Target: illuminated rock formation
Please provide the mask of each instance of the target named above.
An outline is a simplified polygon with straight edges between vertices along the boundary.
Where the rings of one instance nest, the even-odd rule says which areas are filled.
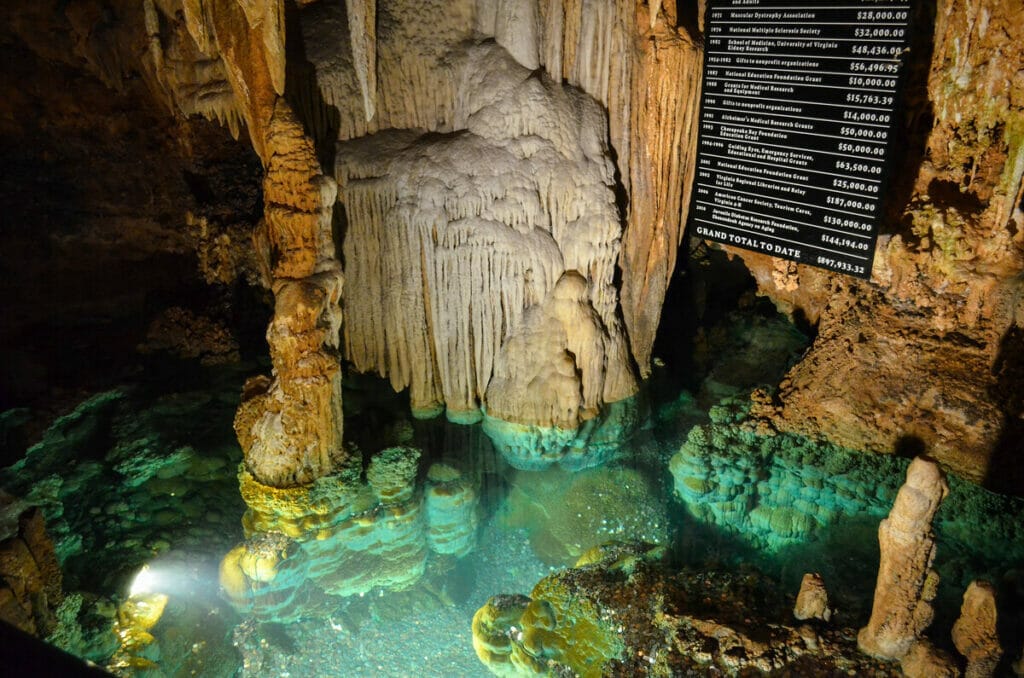
[[[237,134],[237,118],[244,120],[252,144],[264,165],[264,219],[254,238],[263,259],[264,275],[275,296],[274,317],[267,332],[274,370],[273,380],[240,410],[238,425],[248,468],[264,483],[282,487],[310,482],[331,472],[342,456],[341,378],[337,350],[341,322],[340,301],[342,280],[332,241],[331,216],[336,194],[335,182],[321,173],[313,145],[283,97],[285,83],[284,6],[281,0],[239,4],[186,0],[177,7],[172,3],[158,11],[154,2],[145,3],[152,61],[184,113],[200,112],[227,120]],[[173,46],[181,48],[192,39],[192,76],[203,70],[201,56],[219,62],[202,73],[207,82],[216,80],[221,68],[232,95],[230,108],[223,85],[214,86],[207,101],[186,97],[178,69],[168,67],[159,25],[172,23]],[[202,88],[202,77],[184,85]],[[193,103],[181,104],[183,96]]]
[[[417,138],[407,133],[381,135],[339,145],[336,172],[348,222],[345,244],[346,276],[352,293],[346,298],[345,353],[360,371],[375,371],[388,377],[396,389],[409,387],[414,414],[432,415],[443,405],[452,421],[478,421],[482,405],[492,418],[552,430],[568,430],[553,452],[572,440],[581,422],[597,417],[603,404],[625,399],[636,391],[613,285],[619,231],[600,110],[585,97],[518,66],[501,48],[486,43],[470,47],[457,62],[454,123],[460,134]]]
[[[828,596],[824,581],[820,575],[812,573],[808,573],[803,576],[793,611],[794,617],[799,620],[818,619],[828,622],[834,611],[828,606]]]
[[[737,675],[783,673],[797,675],[894,675],[893,670],[858,653],[850,640],[850,630],[834,631],[823,628],[820,634],[787,626],[775,615],[784,615],[782,602],[757,587],[758,577],[750,572],[744,575],[747,584],[739,587],[731,575],[710,571],[670,573],[662,560],[665,550],[641,544],[609,544],[589,550],[573,568],[557,571],[540,580],[529,595],[500,595],[492,597],[475,615],[472,626],[476,655],[494,676],[563,675],[596,676],[683,675]]]
[[[867,625],[858,633],[858,644],[861,650],[872,656],[884,659],[901,659],[908,655],[932,621],[934,613],[931,603],[937,593],[938,575],[932,568],[935,552],[935,538],[931,527],[938,507],[949,492],[942,470],[933,462],[918,457],[909,465],[905,484],[901,487],[889,516],[879,526],[881,557],[871,617]]]
[[[961,613],[952,630],[953,641],[959,653],[967,659],[965,678],[989,678],[993,676],[1003,652],[997,631],[997,610],[994,586],[984,581],[973,581],[964,593]]]
[[[470,552],[476,543],[478,490],[469,479],[450,466],[435,464],[428,472],[424,486],[417,478],[419,449],[400,447],[383,450],[372,458],[363,482],[358,466],[344,466],[336,473],[297,487],[278,488],[263,484],[244,468],[239,475],[242,494],[249,508],[242,521],[247,540],[233,549],[222,559],[219,576],[222,588],[236,609],[280,622],[329,613],[347,598],[374,590],[401,591],[417,585],[427,571],[432,553],[460,557]]]

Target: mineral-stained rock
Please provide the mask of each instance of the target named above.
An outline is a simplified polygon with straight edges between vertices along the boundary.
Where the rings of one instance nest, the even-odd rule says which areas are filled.
[[[18,519],[17,531],[0,541],[0,619],[29,633],[45,636],[54,630],[56,623],[54,614],[63,598],[62,576],[53,544],[46,531],[42,512],[37,508],[30,508],[21,513]]]
[[[793,611],[794,617],[799,620],[818,619],[828,622],[831,617],[833,611],[828,605],[828,596],[824,581],[820,575],[812,573],[806,573],[802,580]]]
[[[935,462],[918,457],[909,465],[905,482],[898,494],[889,516],[880,523],[879,532],[881,555],[871,617],[868,623],[858,634],[858,645],[862,651],[881,659],[903,659],[930,624],[935,614],[931,604],[937,592],[938,574],[931,568],[935,555],[935,539],[932,529],[932,519],[949,490],[943,473]]]
[[[238,609],[280,622],[331,612],[348,597],[374,590],[403,591],[419,583],[425,573],[430,552],[463,556],[475,545],[476,493],[453,469],[433,468],[425,491],[415,486],[419,451],[412,448],[388,448],[374,457],[367,472],[367,482],[360,481],[360,464],[347,465],[339,472],[300,486],[280,488],[262,484],[243,467],[239,475],[242,494],[249,508],[242,521],[247,540],[226,554],[220,566],[220,583],[232,604]]]
[[[149,353],[166,350],[183,358],[199,358],[202,364],[211,365],[238,362],[239,358],[237,342],[227,327],[215,318],[195,313],[183,307],[172,307],[165,310],[151,322],[147,332],[147,341],[139,347],[140,352]]]
[[[907,136],[919,136],[924,152],[904,156],[907,200],[886,217],[875,261],[871,281],[861,282],[796,264],[791,275],[777,276],[777,262],[766,255],[740,253],[756,279],[761,293],[819,327],[813,346],[782,383],[775,407],[764,410],[778,428],[823,437],[845,447],[888,453],[908,438],[921,440],[930,454],[961,476],[1005,487],[1020,486],[1019,464],[999,462],[1019,458],[1020,405],[1016,388],[1004,380],[1004,367],[1021,353],[1019,272],[1024,268],[1024,213],[1020,209],[1024,180],[1024,101],[1019,97],[1024,24],[1021,4],[981,0],[941,0],[934,5],[934,41],[911,51],[911,68],[927,74],[927,89],[916,96],[918,112],[905,118],[933,123],[931,129],[907,129]],[[931,63],[914,63],[915,55],[931,55]]]
[[[896,474],[902,470],[897,459],[866,459],[863,455],[788,433],[756,432],[752,421],[743,419],[748,405],[741,400],[729,400],[710,408],[711,423],[692,427],[683,446],[669,461],[675,492],[688,514],[699,522],[739,535],[763,549],[774,551],[812,539],[843,520],[867,515],[882,518],[896,496]]]
[[[571,569],[554,572],[537,583],[530,596],[502,595],[492,597],[477,613],[473,621],[474,644],[479,658],[493,674],[502,676],[557,675],[597,676],[690,675],[856,675],[893,676],[896,670],[859,654],[850,639],[850,631],[795,629],[779,621],[785,614],[783,601],[766,592],[765,580],[752,571],[736,574],[703,571],[670,573],[661,560],[665,550],[641,544],[608,544],[592,549]]]
[[[409,447],[395,447],[383,450],[373,457],[367,470],[367,481],[377,497],[383,503],[402,503],[412,497],[415,487],[420,451]]]
[[[490,598],[474,615],[472,623],[473,645],[478,657],[493,674],[501,676],[517,676],[521,673],[512,660],[512,656],[517,638],[516,633],[509,631],[517,626],[523,614],[531,601],[530,597],[520,594],[499,594]]]
[[[961,614],[954,626],[952,632],[954,644],[959,652],[967,659],[966,678],[988,678],[994,675],[995,669],[1003,653],[997,631],[997,610],[994,586],[984,581],[973,581],[964,593]]]

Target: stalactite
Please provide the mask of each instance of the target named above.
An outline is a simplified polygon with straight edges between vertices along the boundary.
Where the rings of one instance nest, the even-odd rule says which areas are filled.
[[[366,120],[370,121],[374,118],[377,92],[376,74],[377,70],[376,53],[376,0],[345,0],[348,22],[352,58],[363,99]]]
[[[659,323],[662,304],[675,266],[677,251],[682,239],[694,170],[693,144],[687,141],[696,139],[701,63],[701,51],[686,35],[659,23],[635,61],[632,74],[634,98],[632,106],[631,133],[634,138],[629,161],[630,210],[623,242],[622,271],[623,311],[634,354],[643,374],[649,372],[652,347]]]
[[[532,70],[540,65],[539,54],[540,18],[536,0],[498,0],[495,15],[493,33],[498,44],[502,46],[523,66]]]
[[[358,138],[381,130],[414,128],[441,131],[451,130],[451,110],[454,93],[451,74],[445,63],[445,55],[459,44],[471,37],[475,12],[473,0],[441,1],[410,3],[384,0],[376,3],[376,84],[372,104],[374,115],[369,119],[360,74],[362,67],[353,58],[365,36],[351,34],[349,24],[356,25],[356,20],[345,17],[344,4],[328,2],[313,3],[299,13],[307,59],[315,66],[316,78],[324,104],[337,110],[339,120],[338,139]],[[368,84],[375,75],[367,62],[366,75]]]

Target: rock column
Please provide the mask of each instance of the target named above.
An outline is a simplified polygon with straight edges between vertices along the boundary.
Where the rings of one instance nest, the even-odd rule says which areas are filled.
[[[867,625],[858,633],[858,646],[864,652],[877,658],[898,660],[906,656],[933,619],[934,613],[931,602],[935,598],[939,575],[931,568],[935,554],[935,539],[932,530],[932,519],[949,490],[944,475],[936,463],[917,457],[909,466],[906,480],[899,492],[889,516],[880,523],[879,534],[881,557],[871,617]]]

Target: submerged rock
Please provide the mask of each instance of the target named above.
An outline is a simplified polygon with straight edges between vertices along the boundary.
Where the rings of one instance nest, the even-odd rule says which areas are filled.
[[[501,509],[501,517],[506,526],[527,529],[532,549],[540,559],[551,565],[566,566],[575,562],[591,548],[609,541],[640,539],[653,543],[664,544],[668,542],[668,515],[663,494],[658,485],[636,470],[618,467],[603,467],[572,473],[554,469],[541,472],[518,472],[513,479],[510,491]]]

